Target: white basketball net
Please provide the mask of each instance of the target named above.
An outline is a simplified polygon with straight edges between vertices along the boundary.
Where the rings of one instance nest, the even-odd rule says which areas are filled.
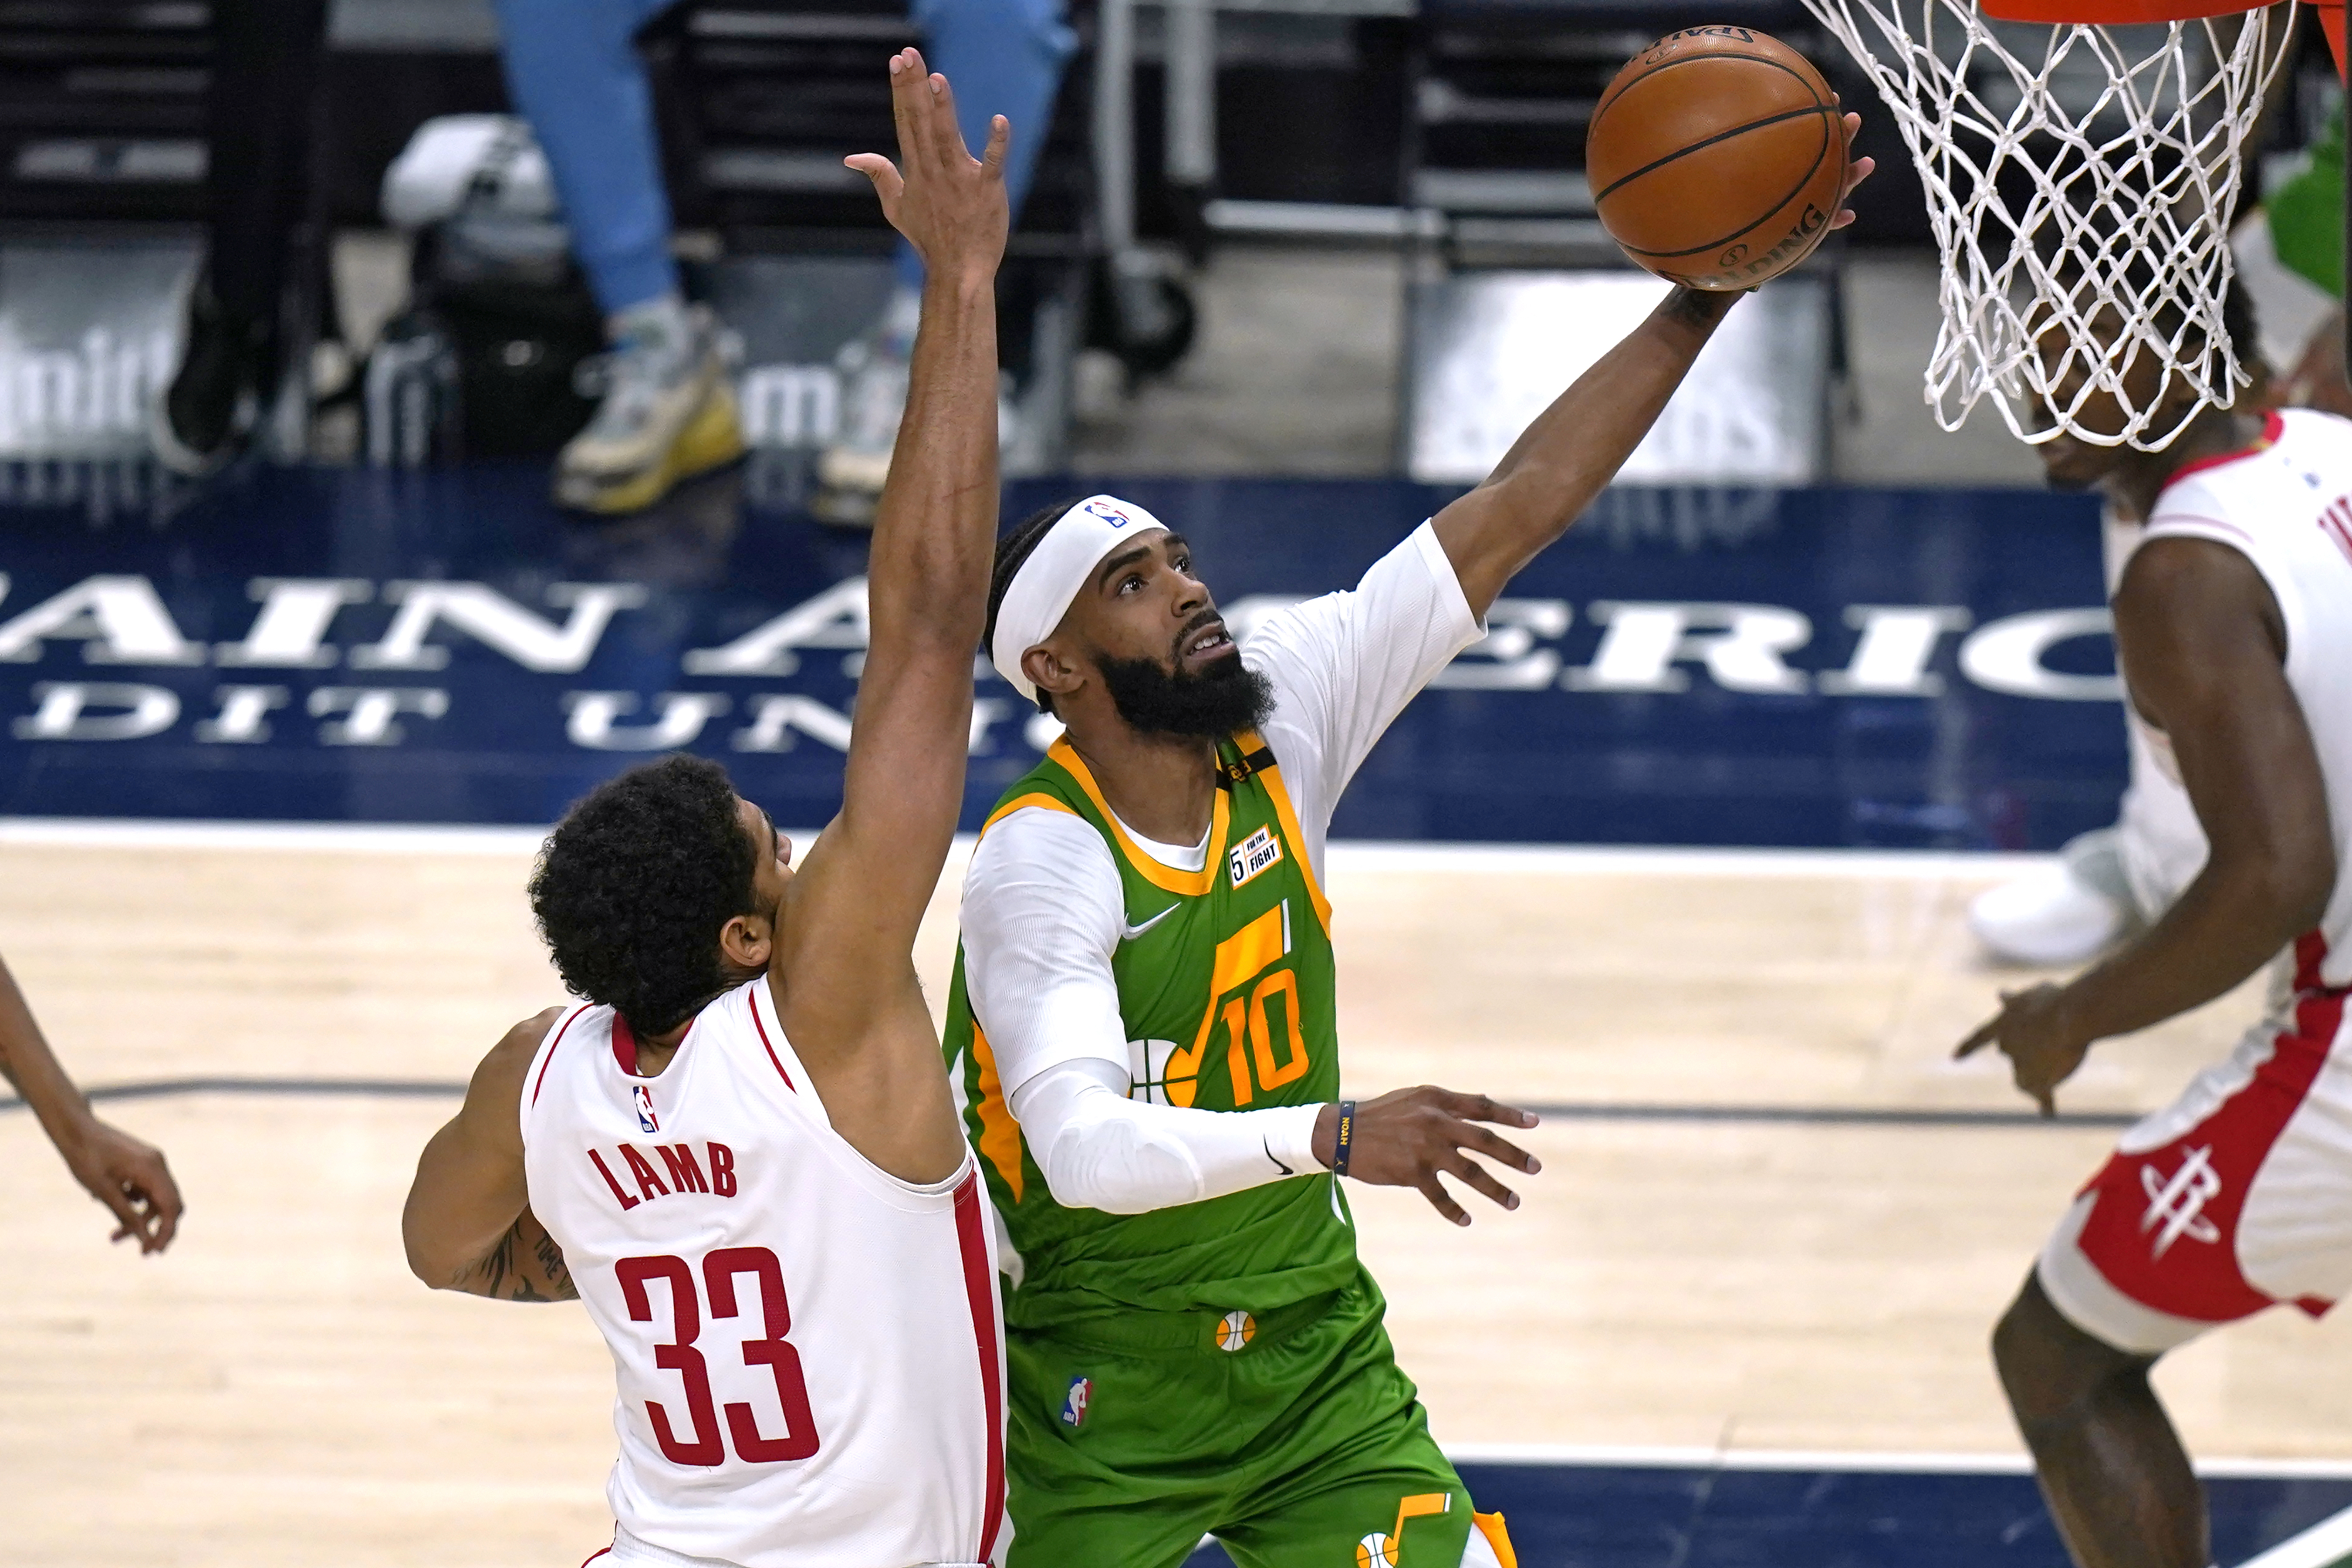
[[[2205,405],[2231,403],[2248,376],[2222,323],[2222,301],[2234,268],[2227,233],[2244,167],[2240,152],[2292,36],[2293,4],[2205,21],[2127,26],[2017,25],[1981,16],[1972,0],[1805,0],[1874,80],[1918,165],[1942,258],[1942,324],[1926,377],[1926,397],[1944,429],[1958,429],[1977,403],[1990,395],[2013,435],[2032,443],[2066,432],[2095,444],[2159,449]],[[2112,394],[2128,416],[2122,433],[2084,427],[2078,417],[2099,393]],[[2122,384],[2134,346],[2172,374],[2146,379],[2137,401]],[[2166,403],[2147,389],[2186,381],[2196,399]]]

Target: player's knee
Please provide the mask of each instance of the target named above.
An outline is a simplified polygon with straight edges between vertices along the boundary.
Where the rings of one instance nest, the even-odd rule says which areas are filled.
[[[2008,1400],[2021,1426],[2064,1419],[2079,1411],[2118,1377],[2144,1376],[2147,1363],[2091,1336],[2061,1314],[2032,1276],[1995,1327],[1991,1342],[1992,1355]]]

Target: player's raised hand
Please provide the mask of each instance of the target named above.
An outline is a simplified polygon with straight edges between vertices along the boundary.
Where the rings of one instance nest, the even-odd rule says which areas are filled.
[[[1009,208],[1003,176],[1012,128],[1004,116],[994,116],[984,154],[976,160],[967,148],[958,124],[952,90],[944,76],[929,71],[919,50],[909,47],[891,57],[888,67],[899,150],[898,163],[878,153],[851,154],[844,163],[872,180],[887,218],[914,247],[929,270],[992,272],[1002,257],[1009,228]]]
[[[172,1242],[184,1205],[160,1150],[92,1116],[82,1128],[58,1140],[58,1149],[73,1176],[113,1213],[120,1225],[110,1240],[137,1239],[142,1254],[162,1253]]]
[[[1853,190],[1875,170],[1875,161],[1871,156],[1851,160],[1843,187],[1840,194],[1840,209],[1832,218],[1829,226],[1832,230],[1843,227],[1856,220],[1852,209],[1843,205]],[[1847,145],[1850,149],[1861,127],[1861,115],[1848,111],[1842,118]]]
[[[1529,1128],[1538,1124],[1535,1115],[1478,1095],[1460,1093],[1430,1085],[1395,1090],[1356,1106],[1347,1175],[1370,1184],[1415,1187],[1448,1220],[1466,1226],[1471,1219],[1439,1179],[1441,1173],[1457,1177],[1507,1210],[1518,1206],[1518,1197],[1469,1155],[1472,1152],[1530,1175],[1541,1171],[1538,1160],[1478,1123]],[[1314,1134],[1315,1155],[1328,1169],[1336,1155],[1338,1107],[1326,1105]]]
[[[2054,1089],[2082,1064],[2091,1042],[2081,1037],[2064,1006],[2063,987],[2045,983],[2021,991],[2001,993],[2002,1010],[1963,1041],[1954,1053],[1954,1060],[1964,1059],[1989,1045],[1995,1045],[2011,1060],[2014,1081],[2021,1091],[2035,1100],[2044,1117],[2055,1116]]]

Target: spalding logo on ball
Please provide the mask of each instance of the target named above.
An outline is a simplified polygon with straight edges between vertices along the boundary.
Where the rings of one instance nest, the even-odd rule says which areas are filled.
[[[1601,95],[1588,131],[1586,163],[1598,216],[1609,234],[1645,269],[1686,287],[1722,291],[1748,289],[1799,265],[1825,236],[1844,188],[1849,153],[1837,99],[1812,64],[1778,40],[1750,28],[1720,25],[1670,34],[1626,66]]]

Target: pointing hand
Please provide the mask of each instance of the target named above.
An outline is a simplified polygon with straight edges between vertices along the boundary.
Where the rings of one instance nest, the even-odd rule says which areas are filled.
[[[2022,991],[2001,993],[2002,1011],[1969,1036],[1954,1052],[1954,1060],[1964,1059],[1989,1045],[1995,1045],[2011,1059],[2016,1087],[2037,1102],[2044,1117],[2055,1116],[2054,1089],[2077,1070],[2092,1041],[2079,1037],[2064,999],[2063,988],[2045,983]]]

